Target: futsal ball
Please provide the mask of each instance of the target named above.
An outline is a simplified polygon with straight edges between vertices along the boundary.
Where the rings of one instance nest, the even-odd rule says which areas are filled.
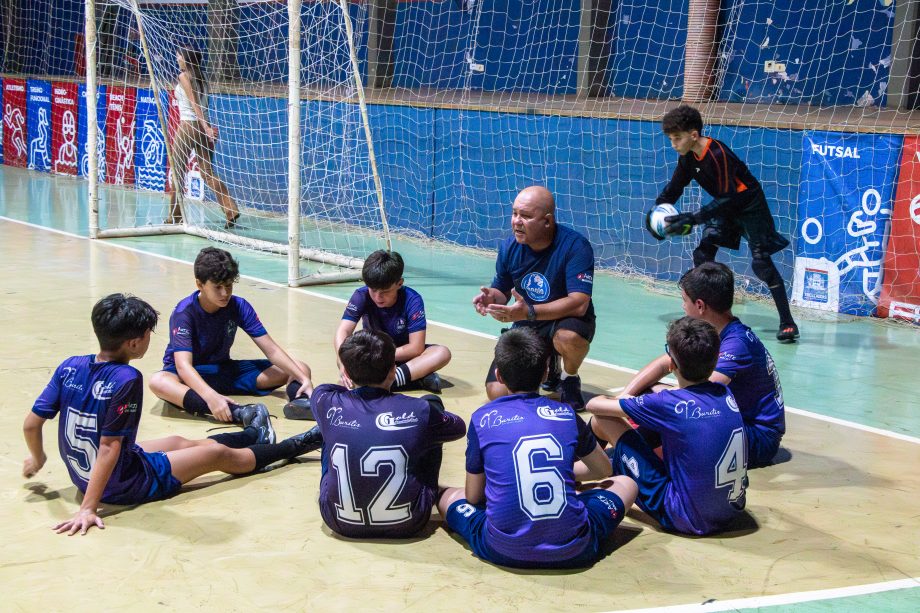
[[[664,219],[668,217],[678,215],[679,211],[671,204],[658,204],[647,213],[646,224],[649,231],[656,239],[661,240],[667,238],[667,234],[665,233],[665,229],[668,224]]]

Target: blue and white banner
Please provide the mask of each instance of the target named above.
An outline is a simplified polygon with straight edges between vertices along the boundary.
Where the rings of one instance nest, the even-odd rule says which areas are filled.
[[[27,80],[27,110],[28,168],[45,172],[49,172],[51,167],[50,156],[52,140],[52,119],[51,86],[49,82],[38,80]]]
[[[167,160],[165,139],[161,128],[154,94],[152,90],[138,88],[135,111],[135,123],[136,127],[135,146],[135,182],[139,188],[163,192],[166,186]]]
[[[896,173],[902,140],[900,136],[827,132],[804,132],[801,182],[799,191],[796,257],[792,302],[797,305],[861,316],[873,315],[882,287],[882,263],[892,207]]]
[[[86,177],[89,171],[89,160],[90,148],[87,142],[87,119],[86,88],[85,84],[80,84],[78,95],[78,149],[80,156],[78,171],[79,176]],[[106,169],[105,154],[105,126],[107,98],[105,85],[97,85],[97,137],[96,152],[98,163],[98,182],[104,182]]]

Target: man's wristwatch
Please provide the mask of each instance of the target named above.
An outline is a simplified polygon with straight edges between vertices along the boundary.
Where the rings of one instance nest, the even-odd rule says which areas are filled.
[[[536,321],[537,316],[534,305],[527,303],[527,311],[528,309],[527,318],[528,321]]]

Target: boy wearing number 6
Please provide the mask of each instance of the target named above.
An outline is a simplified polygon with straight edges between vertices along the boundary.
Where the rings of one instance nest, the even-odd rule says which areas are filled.
[[[633,479],[621,475],[606,483],[606,489],[592,489],[579,494],[575,489],[575,462],[582,458],[584,479],[607,479],[611,474],[611,465],[588,426],[569,405],[539,396],[538,389],[547,372],[549,350],[537,332],[529,328],[513,328],[500,337],[495,349],[496,379],[512,393],[494,400],[473,413],[468,432],[465,488],[446,488],[437,505],[449,527],[467,541],[476,557],[501,566],[525,568],[577,568],[590,566],[602,556],[605,543],[635,500],[637,489]]]
[[[615,474],[626,474],[635,478],[639,487],[637,505],[668,531],[694,535],[705,535],[724,530],[745,507],[747,456],[744,425],[735,398],[724,384],[708,381],[719,357],[720,339],[716,329],[706,321],[684,317],[669,325],[666,347],[670,370],[677,378],[679,387],[636,397],[625,395],[616,398],[597,396],[589,401],[586,409],[594,415],[590,425],[597,437],[609,441],[612,447],[608,451]],[[660,438],[663,458],[659,458],[653,450]],[[641,427],[636,430],[625,420],[627,416]],[[578,466],[577,473],[586,468]]]
[[[752,269],[756,276],[768,286],[779,315],[780,323],[776,336],[780,342],[794,342],[799,336],[799,330],[792,316],[784,282],[770,256],[787,247],[790,241],[777,232],[762,187],[747,167],[727,145],[715,139],[702,136],[703,122],[698,109],[682,104],[664,115],[661,127],[680,157],[672,178],[656,199],[656,204],[674,204],[681,196],[685,187],[694,179],[714,199],[694,213],[685,213],[665,218],[669,225],[664,229],[667,235],[683,235],[689,233],[693,225],[704,224],[703,235],[693,254],[694,267],[714,260],[719,247],[738,250],[742,235],[748,242],[752,257]]]
[[[396,376],[396,348],[392,339],[384,331],[362,330],[347,337],[338,347],[338,357],[344,373],[353,385],[352,390],[340,385],[325,384],[316,387],[311,398],[313,415],[324,438],[319,503],[322,518],[334,532],[350,538],[408,538],[419,532],[428,523],[437,495],[443,443],[461,438],[466,428],[462,418],[446,411],[440,399],[432,394],[417,398],[390,392]]]

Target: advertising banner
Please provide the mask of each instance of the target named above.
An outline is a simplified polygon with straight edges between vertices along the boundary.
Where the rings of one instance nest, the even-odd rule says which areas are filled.
[[[51,89],[51,83],[40,80],[27,80],[27,127],[28,149],[28,168],[44,172],[49,172],[51,168],[50,156],[51,150],[51,122],[52,118]]]
[[[138,89],[135,113],[136,132],[135,141],[136,145],[135,164],[136,183],[139,188],[163,192],[166,186],[167,158],[165,140],[159,121],[155,97],[152,90],[144,89]]]
[[[77,141],[80,158],[78,170],[78,176],[87,177],[89,170],[89,157],[91,149],[87,140],[88,136],[86,94],[86,88],[84,84],[80,84],[78,88],[78,137]],[[98,162],[99,181],[104,183],[106,174],[105,146],[107,98],[105,85],[98,85],[97,90],[97,141],[95,149]]]
[[[3,155],[3,123],[2,116],[0,116],[0,164],[4,164]],[[0,113],[2,113],[3,108],[3,80],[4,79],[0,78]]]
[[[6,78],[3,81],[3,121],[4,163],[11,166],[22,167],[27,166],[27,155],[26,96],[26,80]]]
[[[878,310],[878,316],[904,319],[920,325],[920,136],[905,136],[901,155],[900,168],[888,242],[884,262],[884,278]]]
[[[801,306],[863,316],[874,314],[882,288],[882,261],[894,194],[893,184],[902,136],[806,131],[803,135],[802,169],[798,206],[798,227],[792,303]]]
[[[54,82],[52,86],[52,171],[59,174],[76,175],[78,163],[78,83]]]
[[[130,185],[134,183],[134,156],[136,91],[133,87],[108,86],[106,124],[106,183],[120,185]]]

